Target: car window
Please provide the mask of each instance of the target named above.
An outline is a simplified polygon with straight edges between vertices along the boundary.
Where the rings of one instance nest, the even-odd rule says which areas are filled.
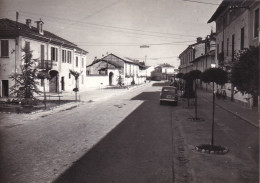
[[[164,88],[163,91],[166,91],[175,92],[175,89],[168,88]]]

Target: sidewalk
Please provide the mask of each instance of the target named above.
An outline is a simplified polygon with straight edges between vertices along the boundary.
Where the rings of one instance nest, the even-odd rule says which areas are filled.
[[[256,108],[251,109],[240,104],[236,102],[231,102],[229,98],[225,99],[217,99],[216,97],[215,103],[216,101],[216,105],[231,113],[235,115],[241,119],[245,121],[258,128],[259,128],[258,111],[258,109]],[[202,90],[197,90],[198,97],[203,97],[212,102],[213,101],[212,94],[213,93]]]

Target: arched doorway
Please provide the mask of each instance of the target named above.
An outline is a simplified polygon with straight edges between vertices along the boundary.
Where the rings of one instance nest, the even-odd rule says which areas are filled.
[[[59,89],[58,82],[58,75],[59,75],[58,71],[54,70],[51,70],[49,73],[51,77],[49,81],[49,92],[54,92],[54,93],[58,92],[58,87]]]
[[[109,75],[109,84],[110,86],[113,85],[113,79],[114,75],[113,72],[110,72]]]

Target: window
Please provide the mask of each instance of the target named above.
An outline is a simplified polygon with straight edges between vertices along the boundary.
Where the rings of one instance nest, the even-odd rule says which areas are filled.
[[[26,41],[25,42],[25,47],[29,49],[30,49],[30,42]]]
[[[58,49],[54,47],[51,47],[51,60],[54,61],[58,61]]]
[[[41,86],[44,86],[44,79],[41,79]]]
[[[228,56],[229,55],[228,51],[229,53],[229,38],[227,38],[227,51],[226,55]]]
[[[9,41],[7,40],[1,40],[1,57],[8,57],[9,55]]]
[[[84,58],[82,58],[82,68],[84,68]]]
[[[66,54],[66,50],[62,50],[62,62],[65,63],[66,63],[66,57],[67,59]]]
[[[244,26],[241,30],[241,40],[240,49],[243,50],[244,48]]]
[[[69,73],[69,79],[71,79],[71,73]]]
[[[71,63],[71,51],[68,51],[67,54],[67,63]]]
[[[256,9],[255,12],[254,27],[254,36],[255,38],[259,36],[258,33],[259,35],[259,9]]]
[[[44,58],[44,47],[45,49],[44,45],[41,45],[41,59],[43,62]]]
[[[234,51],[235,41],[235,35],[233,33],[232,38],[232,61],[234,61],[234,55],[235,49]]]
[[[78,67],[78,57],[76,57],[76,67]]]
[[[221,44],[222,49],[221,47],[222,53],[224,53],[224,41],[222,41],[222,46]]]

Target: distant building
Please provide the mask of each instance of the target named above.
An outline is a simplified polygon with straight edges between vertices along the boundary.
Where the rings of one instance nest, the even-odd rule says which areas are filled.
[[[104,58],[94,60],[91,64],[86,67],[87,79],[89,85],[94,88],[95,87],[110,86],[117,85],[119,76],[122,78],[124,85],[131,85],[134,80],[135,85],[136,84],[142,83],[146,80],[146,76],[143,74],[139,74],[141,73],[140,71],[145,69],[144,66],[137,61],[131,59],[126,57],[120,57],[113,54],[107,54],[109,55],[102,57]]]
[[[194,52],[194,48],[193,50],[192,46],[188,46],[179,56],[180,61],[180,65],[179,67],[180,73],[184,73],[183,74],[190,72],[193,68],[193,66],[191,62],[193,61],[195,57]]]
[[[215,33],[211,33],[211,34],[207,36],[204,40],[200,37],[197,38],[197,42],[193,44],[188,46],[179,56],[180,61],[179,72],[184,74],[189,72],[192,70],[199,70],[202,72],[211,67],[211,64],[215,64]]]
[[[79,78],[78,89],[83,91],[86,87],[85,79],[86,67],[86,56],[88,52],[78,47],[74,44],[54,34],[44,30],[43,25],[43,21],[36,21],[36,27],[32,26],[32,19],[27,19],[25,24],[24,24],[7,19],[0,19],[0,60],[0,76],[1,80],[0,87],[0,97],[9,97],[9,87],[15,84],[9,77],[11,73],[17,73],[21,72],[20,67],[22,63],[22,55],[25,54],[21,51],[25,46],[26,44],[29,45],[32,52],[33,59],[37,64],[39,70],[48,69],[51,76],[51,79],[46,82],[46,86],[47,92],[51,92],[72,91],[75,86],[75,80],[69,71],[70,69],[84,73]],[[38,89],[43,89],[43,83],[42,81]]]
[[[207,37],[203,40],[201,39],[200,38],[198,42],[190,46],[193,48],[194,55],[194,59],[191,61],[193,68],[192,70],[199,70],[202,72],[203,72],[207,69],[212,67],[212,64],[215,64],[215,50],[216,46],[215,39],[216,41],[215,35],[216,37],[215,33],[211,33],[210,35],[206,36]]]

